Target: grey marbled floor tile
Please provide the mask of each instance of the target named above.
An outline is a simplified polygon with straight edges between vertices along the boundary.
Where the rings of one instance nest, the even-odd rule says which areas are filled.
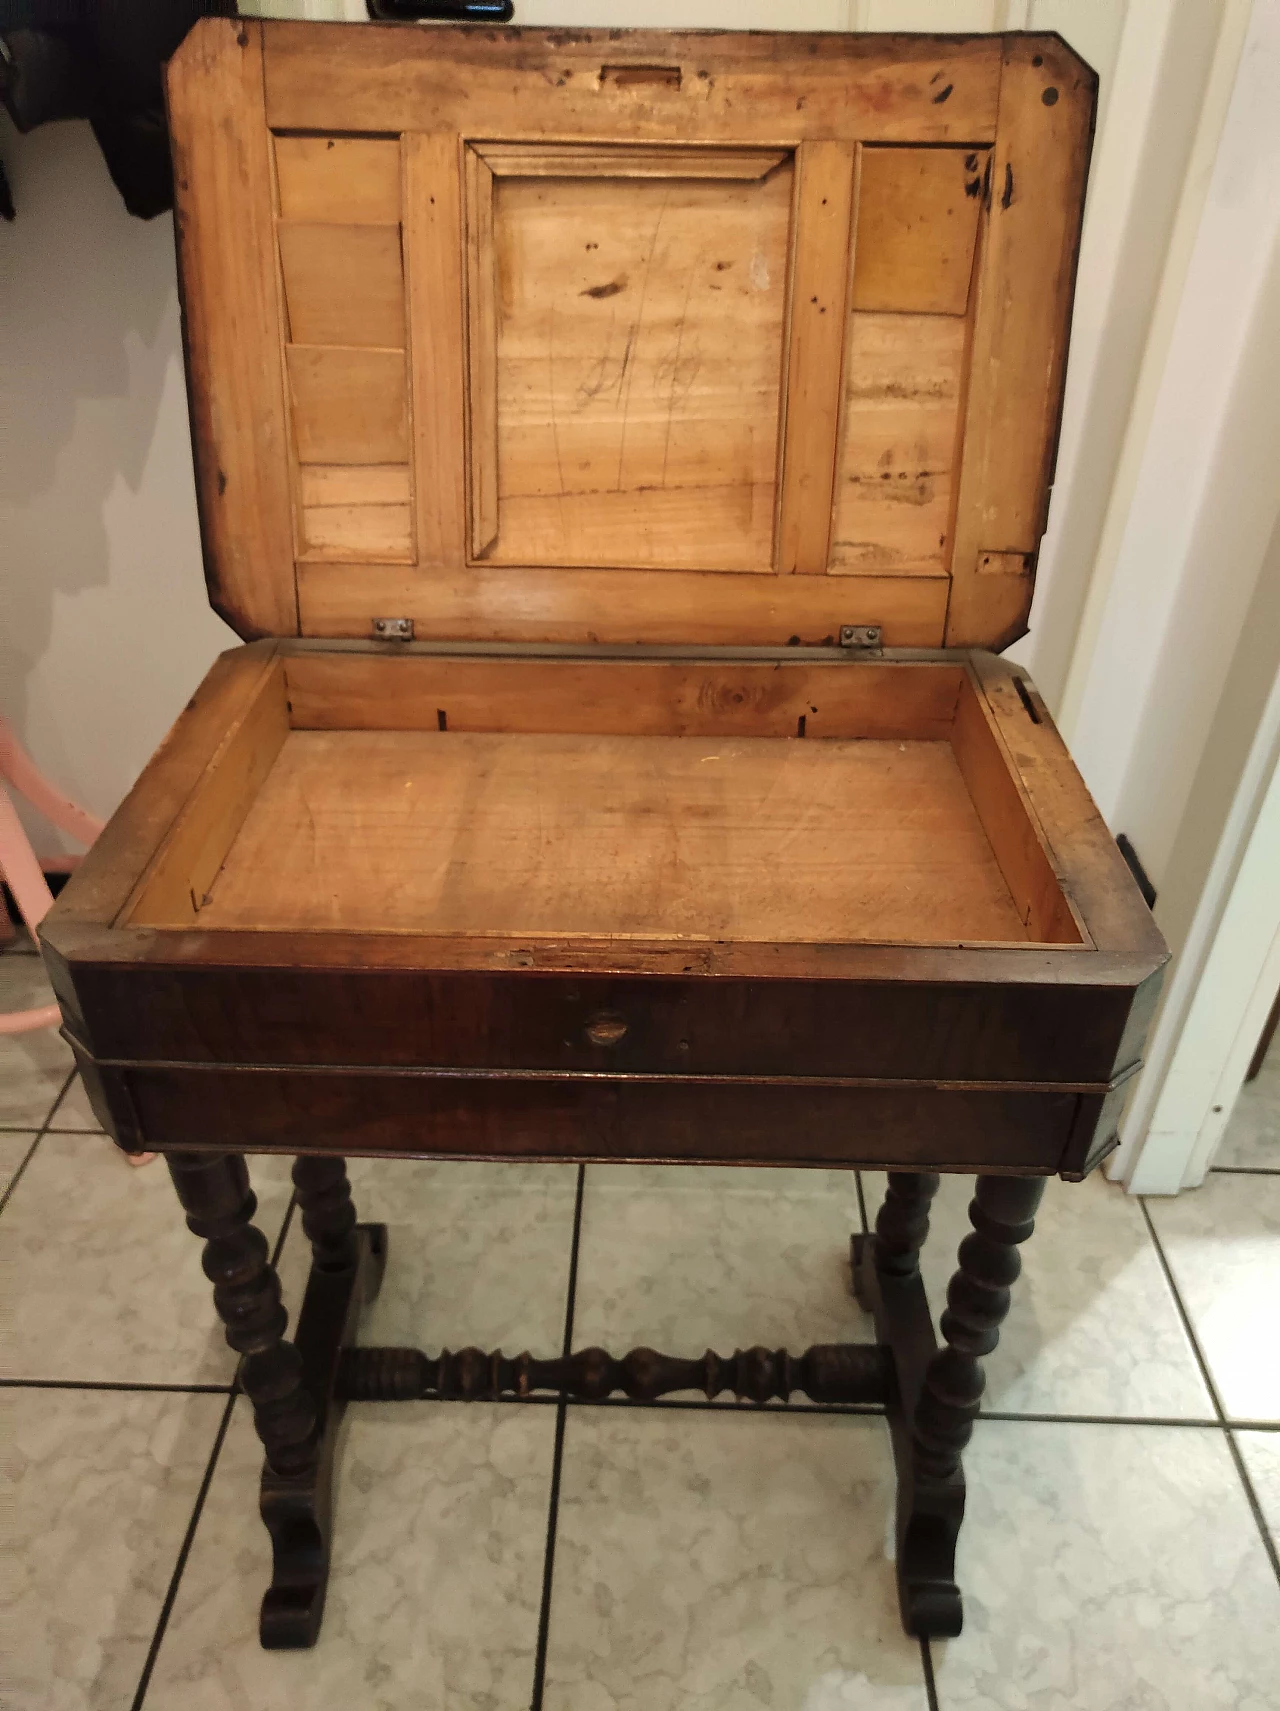
[[[102,1126],[93,1111],[81,1079],[78,1073],[72,1080],[54,1110],[48,1125],[50,1132],[101,1132]]]
[[[1236,1439],[1273,1541],[1280,1551],[1280,1432],[1257,1432],[1241,1431],[1236,1434]]]
[[[1171,1198],[1151,1198],[1146,1203],[1227,1415],[1239,1419],[1280,1420],[1280,1369],[1276,1328],[1280,1320],[1280,1177],[1210,1174],[1202,1186]]]
[[[1274,1039],[1256,1079],[1242,1088],[1214,1163],[1216,1167],[1263,1169],[1280,1172],[1280,1033]]]
[[[0,1392],[0,1436],[11,1503],[0,1507],[0,1597],[5,1711],[123,1711],[132,1701],[225,1404],[222,1396],[19,1389]]]
[[[257,1513],[257,1483],[262,1455],[242,1401],[215,1473],[146,1700],[146,1711],[469,1711],[524,1711],[531,1699],[555,1426],[553,1408],[440,1404],[352,1405],[340,1457],[331,1578],[320,1639],[311,1651],[264,1652],[257,1638],[258,1606],[270,1572],[270,1545]]]
[[[757,1343],[801,1353],[811,1343],[873,1339],[872,1323],[852,1299],[849,1261],[849,1236],[861,1226],[852,1171],[740,1169],[722,1167],[590,1166],[587,1171],[580,1245],[574,1336],[576,1346],[603,1345],[619,1356],[632,1346],[647,1345],[678,1356],[694,1357],[710,1347],[725,1355]]]
[[[1032,1237],[1022,1250],[1023,1267],[997,1349],[986,1362],[985,1407],[1009,1411],[1213,1419],[1213,1408],[1138,1202],[1096,1172],[1082,1184],[1049,1181]],[[930,1238],[922,1254],[922,1270],[935,1318],[941,1313],[960,1242],[970,1229],[967,1210],[974,1189],[973,1177],[944,1177],[934,1205]],[[884,1193],[884,1176],[863,1173],[868,1210],[872,1223]]]
[[[892,1463],[886,1426],[880,1419],[782,1414],[572,1408],[566,1430],[544,1703],[547,1711],[755,1711],[763,1707],[831,1711],[926,1711],[919,1646],[901,1633],[886,1542],[893,1509]]]
[[[8,1189],[35,1139],[35,1131],[24,1132],[0,1133],[0,1197]]]
[[[1222,1432],[1216,1428],[1123,1426],[981,1421],[967,1454],[968,1502],[957,1567],[965,1604],[965,1629],[958,1640],[933,1643],[939,1704],[948,1711],[1274,1711],[1280,1691],[1280,1594]]]
[[[18,1035],[0,1037],[0,1129],[36,1129],[43,1124],[74,1065],[72,1054],[53,1026]],[[53,1002],[53,996],[42,962],[35,957],[12,952],[0,957],[0,1012],[23,1010]]]
[[[527,1348],[538,1356],[557,1356],[562,1348],[578,1169],[573,1165],[353,1159],[348,1168],[359,1219],[387,1223],[389,1259],[381,1293],[362,1321],[359,1340],[366,1345],[416,1346],[434,1352],[471,1346],[517,1354]],[[295,1217],[280,1262],[286,1302],[293,1320],[301,1303],[311,1256],[299,1217]]]
[[[201,1243],[187,1228],[165,1165],[160,1161],[135,1169],[105,1136],[45,1134],[0,1219],[0,1252],[13,1278],[13,1317],[0,1331],[0,1376],[81,1381],[190,1383],[231,1381],[236,1363],[214,1311],[211,1286],[201,1270]],[[270,1238],[278,1231],[290,1196],[287,1159],[253,1161],[260,1202],[258,1222]]]

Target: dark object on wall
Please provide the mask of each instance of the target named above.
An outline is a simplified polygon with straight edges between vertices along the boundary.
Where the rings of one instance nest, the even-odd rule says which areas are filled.
[[[1246,1082],[1255,1080],[1261,1071],[1280,1022],[1280,994],[1278,994],[1264,1027],[1245,1077]]]
[[[25,5],[6,4],[0,12],[0,94],[17,128],[24,133],[53,120],[88,117],[114,183],[130,213],[147,220],[173,207],[173,189],[162,85],[162,67],[199,16],[236,16],[236,0],[31,0]]]
[[[1148,907],[1154,909],[1157,898],[1157,892],[1133,846],[1127,835],[1122,833],[1117,836],[1116,843]]]
[[[2,162],[0,162],[0,216],[9,221],[15,220],[15,209],[10,188]]]
[[[513,0],[367,0],[369,16],[378,21],[437,21],[455,23],[479,22],[498,23],[511,21],[514,15]]]

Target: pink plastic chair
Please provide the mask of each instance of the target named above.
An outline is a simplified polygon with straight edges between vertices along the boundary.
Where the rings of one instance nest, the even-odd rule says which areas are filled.
[[[103,823],[57,791],[43,776],[22,747],[9,723],[0,717],[0,876],[6,881],[33,939],[38,938],[38,927],[54,901],[43,870],[31,846],[5,785],[10,785],[61,830],[89,845],[102,829]],[[0,1035],[13,1035],[60,1023],[59,1006],[53,1004],[16,1012],[0,1013]]]
[[[28,840],[6,786],[14,788],[57,827],[87,845],[93,842],[104,824],[51,786],[22,747],[9,723],[0,716],[0,877],[8,884],[32,938],[38,939],[38,928],[53,901],[45,873]],[[56,1003],[15,1012],[0,1012],[0,1036],[14,1035],[60,1024],[60,1011]],[[157,1155],[146,1153],[127,1156],[133,1166],[147,1163]],[[79,857],[59,858],[58,866],[74,866]]]

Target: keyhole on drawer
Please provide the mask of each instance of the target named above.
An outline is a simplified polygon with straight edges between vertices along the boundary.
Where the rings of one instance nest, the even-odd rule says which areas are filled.
[[[605,1047],[616,1045],[627,1033],[627,1023],[617,1014],[601,1014],[592,1019],[586,1026],[586,1036],[593,1045]]]

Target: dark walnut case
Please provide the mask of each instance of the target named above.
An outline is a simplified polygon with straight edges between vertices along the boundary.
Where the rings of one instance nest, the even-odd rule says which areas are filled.
[[[895,1174],[880,1233],[856,1261],[884,1343],[855,1384],[895,1407],[906,1518],[954,1539],[958,1449],[977,1401],[940,1382],[932,1429],[915,1408],[934,1338],[907,1300],[934,1173],[980,1174],[975,1330],[946,1335],[961,1367],[994,1343],[999,1291],[1044,1176],[1083,1177],[1112,1144],[1125,1082],[1136,1071],[1166,949],[1035,688],[997,654],[1024,631],[1052,472],[1095,95],[1095,77],[1055,36],[942,38],[355,27],[203,20],[170,64],[169,91],[191,416],[210,601],[246,642],[220,658],[44,923],[44,952],[94,1108],[123,1148],[168,1153],[195,1229],[234,1247],[247,1200],[235,1151],[296,1153],[322,1284],[349,1273],[347,1293],[298,1331],[316,1422],[281,1447],[279,1398],[258,1408],[277,1483],[307,1479],[343,1394],[408,1394],[416,1380],[333,1375],[382,1238],[351,1223],[330,1154],[880,1166]],[[929,1547],[900,1565],[906,1618],[921,1632],[955,1629],[959,1599]],[[277,1597],[268,1643],[307,1643],[320,1594]],[[660,1383],[547,1363],[562,1392]],[[505,1382],[491,1361],[484,1378],[428,1375],[425,1392],[489,1394]],[[252,1361],[293,1357],[261,1300]]]

